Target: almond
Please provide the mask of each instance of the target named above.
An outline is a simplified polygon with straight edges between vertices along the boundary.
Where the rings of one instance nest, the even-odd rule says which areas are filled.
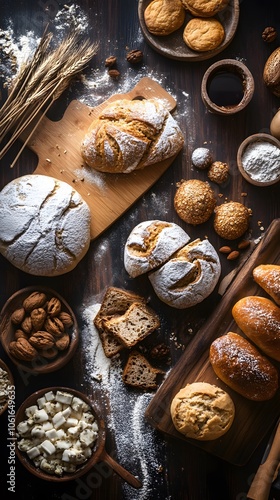
[[[235,250],[231,252],[230,252],[227,257],[228,260],[234,260],[238,258],[240,254],[240,252],[236,250]]]
[[[238,249],[242,250],[248,248],[246,247],[250,246],[250,241],[248,240],[242,240],[238,245]]]
[[[222,246],[219,250],[221,253],[228,254],[232,251],[231,247],[227,246]]]

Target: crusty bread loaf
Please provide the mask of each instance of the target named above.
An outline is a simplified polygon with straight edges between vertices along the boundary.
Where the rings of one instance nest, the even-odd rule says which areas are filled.
[[[90,244],[90,208],[77,191],[67,183],[48,176],[31,174],[23,176],[15,179],[6,185],[0,193],[0,252],[16,267],[29,274],[41,276],[54,276],[66,273],[74,269],[87,252]]]
[[[280,97],[280,47],[277,47],[269,56],[265,64],[263,72],[263,78],[266,85],[272,92],[274,94],[278,97]]]
[[[159,220],[148,220],[140,223],[132,230],[125,244],[124,255],[124,265],[126,270],[131,277],[136,277],[148,272],[164,263],[179,249],[186,245],[190,239],[189,235],[177,224]]]
[[[219,257],[210,242],[206,239],[202,241],[199,238],[179,250],[163,265],[158,269],[149,274],[149,278],[156,294],[162,301],[171,306],[180,309],[194,306],[205,299],[214,289],[220,276],[221,268]]]
[[[255,296],[249,296],[241,298],[233,307],[232,314],[234,319],[239,327],[248,338],[258,346],[265,354],[278,361],[280,361],[280,308],[273,303],[271,299]]]
[[[109,318],[107,319],[103,319],[103,326],[106,331],[114,335],[125,347],[130,348],[145,338],[160,326],[160,320],[155,312],[144,304],[140,303],[134,302],[123,315]]]
[[[176,429],[187,437],[202,441],[213,440],[219,438],[228,431],[233,422],[235,414],[235,409],[233,401],[227,392],[216,386],[205,382],[195,382],[185,386],[173,398],[170,409],[173,423]]]
[[[177,123],[162,103],[156,99],[131,100],[123,99],[109,103],[92,123],[81,145],[81,154],[86,164],[98,171],[113,173],[128,173],[148,166],[176,155],[183,146],[184,140],[183,135]]]
[[[140,352],[136,351],[132,351],[129,355],[128,359],[123,371],[122,378],[124,383],[138,389],[151,390],[156,389],[158,385],[164,374],[165,373],[161,370],[152,366],[145,357]]]
[[[278,374],[277,370],[269,360],[264,356],[247,339],[236,333],[230,332],[213,341],[210,347],[209,358],[214,371],[219,378],[232,389],[248,399],[256,401],[263,401],[271,399],[275,394],[278,388]]]
[[[253,275],[254,279],[258,285],[262,287],[272,298],[280,307],[280,265],[266,264],[262,264],[253,269]]]

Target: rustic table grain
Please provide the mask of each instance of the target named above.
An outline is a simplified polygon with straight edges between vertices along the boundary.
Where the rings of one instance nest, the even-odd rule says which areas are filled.
[[[211,220],[202,226],[188,227],[178,218],[172,205],[177,183],[182,179],[195,178],[206,180],[206,173],[192,169],[190,158],[192,150],[205,144],[210,147],[215,158],[229,164],[231,174],[229,183],[223,188],[213,185],[216,195],[221,202],[227,199],[242,202],[252,209],[250,236],[252,242],[258,241],[273,220],[280,217],[279,184],[266,188],[258,188],[247,183],[238,172],[236,158],[238,146],[247,136],[259,132],[269,133],[270,121],[280,105],[280,101],[265,87],[262,77],[263,67],[269,55],[280,43],[280,12],[278,2],[271,0],[241,0],[239,24],[233,40],[225,50],[211,59],[195,62],[171,60],[158,53],[146,43],[139,25],[137,0],[76,0],[77,15],[91,40],[99,42],[99,50],[84,74],[91,87],[78,82],[67,91],[48,114],[53,119],[60,118],[70,101],[77,98],[94,107],[112,94],[127,92],[142,76],[149,76],[159,82],[177,101],[176,117],[185,135],[185,147],[174,162],[150,190],[145,194],[103,234],[93,242],[87,255],[73,271],[61,277],[41,278],[22,273],[0,256],[0,309],[12,293],[23,287],[37,284],[50,286],[64,296],[76,312],[83,335],[87,333],[84,328],[82,305],[90,305],[99,301],[106,286],[112,285],[134,290],[150,299],[150,304],[160,315],[162,325],[161,332],[171,351],[171,369],[182,354],[183,348],[192,350],[192,340],[222,298],[217,291],[201,304],[189,310],[178,311],[161,304],[145,279],[130,280],[123,267],[123,247],[130,230],[140,221],[157,218],[175,222],[187,229],[192,239],[207,236],[218,250],[221,242],[213,230]],[[139,454],[128,446],[126,454],[119,443],[131,429],[132,424],[130,412],[123,421],[112,427],[110,414],[121,415],[109,402],[103,405],[104,417],[109,426],[106,449],[143,482],[142,490],[132,490],[117,476],[101,464],[88,476],[77,481],[54,486],[29,475],[17,460],[15,464],[15,493],[9,490],[12,457],[8,439],[8,414],[1,416],[0,428],[2,465],[1,470],[1,497],[34,500],[78,499],[191,500],[244,500],[251,481],[263,454],[270,431],[245,465],[237,467],[213,456],[183,441],[164,436],[143,423]],[[233,116],[217,116],[206,111],[200,96],[200,86],[204,72],[214,62],[224,58],[238,59],[247,65],[255,80],[254,96],[246,109]],[[1,1],[0,29],[12,32],[12,37],[19,44],[25,34],[30,40],[40,37],[48,21],[50,29],[59,27],[57,15],[64,11],[64,16],[60,17],[65,29],[65,6],[71,7],[71,2],[18,0]],[[100,383],[88,376],[88,360],[81,344],[73,360],[58,372],[40,376],[30,376],[17,371],[1,348],[0,355],[12,370],[15,381],[15,409],[34,390],[59,384],[85,391],[89,395],[105,402]],[[1,161],[0,182],[1,190],[11,179],[35,171],[37,157],[26,148],[13,169],[8,168],[19,148],[17,143]],[[115,81],[107,77],[104,61],[109,55],[115,55],[120,76]],[[231,262],[221,258],[223,277],[241,265],[248,255],[245,250],[240,260]],[[142,64],[135,66],[126,61],[127,50],[140,49],[144,55]],[[279,34],[270,45],[262,40],[262,32],[266,26],[274,26]],[[2,87],[6,79],[7,59],[1,53]],[[278,492],[274,489],[270,498],[277,498]],[[6,91],[3,87],[1,99],[5,99]]]

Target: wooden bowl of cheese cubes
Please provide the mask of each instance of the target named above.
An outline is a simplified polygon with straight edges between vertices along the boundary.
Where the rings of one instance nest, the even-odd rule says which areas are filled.
[[[74,480],[86,473],[99,461],[105,462],[124,479],[137,489],[142,484],[131,474],[113,459],[105,450],[105,427],[103,419],[99,416],[92,402],[85,394],[71,388],[59,387],[50,387],[35,392],[24,401],[16,412],[15,422],[17,437],[16,453],[20,461],[29,472],[44,480],[58,482]]]

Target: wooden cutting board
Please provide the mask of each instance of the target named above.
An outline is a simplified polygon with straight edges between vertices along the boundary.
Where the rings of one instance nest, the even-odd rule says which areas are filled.
[[[253,252],[225,294],[211,317],[196,335],[166,379],[155,395],[146,411],[146,417],[151,425],[170,436],[182,439],[199,447],[210,453],[236,465],[244,465],[280,415],[280,388],[271,401],[261,402],[251,401],[231,390],[217,378],[210,364],[208,355],[211,342],[219,336],[231,331],[242,334],[232,317],[231,311],[233,306],[240,298],[250,295],[256,295],[269,297],[254,281],[252,277],[252,270],[259,264],[263,263],[280,265],[280,219],[275,219],[267,230],[264,237]],[[195,440],[187,439],[174,428],[170,415],[170,405],[173,398],[178,391],[188,383],[197,381],[208,382],[220,386],[229,393],[235,404],[236,413],[234,422],[231,428],[224,436],[219,439],[207,442],[200,442]],[[279,369],[279,363],[273,362]]]
[[[93,120],[108,103],[114,100],[125,98],[129,99],[158,98],[162,100],[167,109],[171,112],[176,108],[176,100],[164,89],[159,84],[148,77],[143,77],[132,90],[125,94],[116,94],[96,107],[92,108],[76,100],[71,102],[61,120],[56,122],[52,121],[44,116],[36,130],[26,145],[38,155],[38,164],[33,174],[48,175],[69,183],[78,191],[88,204],[92,213],[91,238],[95,239],[115,221],[139,198],[157,181],[174,160],[176,155],[166,160],[141,170],[127,174],[102,174],[84,166],[82,160],[80,152],[80,144],[89,126]],[[25,133],[23,141],[29,134]]]

